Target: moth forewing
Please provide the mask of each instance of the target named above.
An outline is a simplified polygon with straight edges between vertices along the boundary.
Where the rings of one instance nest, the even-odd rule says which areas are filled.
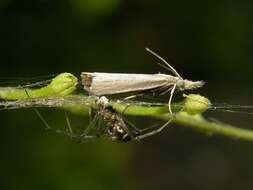
[[[110,95],[123,93],[141,91],[145,90],[149,90],[159,88],[164,86],[169,87],[174,85],[179,78],[170,75],[160,74],[138,74],[116,73],[97,73],[83,72],[81,75],[83,85],[85,90],[87,90],[90,94],[99,96],[104,95]]]

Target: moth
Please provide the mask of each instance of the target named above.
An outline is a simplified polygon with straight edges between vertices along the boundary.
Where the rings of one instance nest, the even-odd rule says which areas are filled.
[[[183,91],[188,90],[193,90],[202,87],[205,83],[202,81],[194,81],[183,79],[173,67],[164,59],[156,53],[146,47],[146,51],[147,51],[159,59],[164,64],[158,63],[160,65],[174,74],[175,75],[163,74],[144,74],[122,73],[111,73],[89,72],[82,72],[81,75],[82,83],[85,90],[91,95],[99,96],[106,95],[112,95],[133,92],[151,91],[157,92],[155,91],[161,92],[162,90],[162,95],[166,94],[170,92],[170,95],[168,103],[170,113],[172,114],[171,105],[172,98],[175,90]]]

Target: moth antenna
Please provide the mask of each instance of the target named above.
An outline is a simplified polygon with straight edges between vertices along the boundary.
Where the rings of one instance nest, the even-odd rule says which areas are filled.
[[[163,65],[160,63],[158,63],[159,65],[174,73],[177,77],[182,78],[174,68],[164,59],[156,53],[148,48],[145,48],[146,52],[147,51],[162,61],[165,65]]]

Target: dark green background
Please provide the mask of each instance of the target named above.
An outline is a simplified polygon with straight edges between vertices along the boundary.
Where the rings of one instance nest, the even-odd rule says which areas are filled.
[[[206,81],[206,85],[198,92],[208,97],[214,102],[222,102],[234,104],[252,104],[253,34],[253,1],[206,0],[208,1],[186,0],[173,1],[161,0],[157,1],[139,0],[63,0],[59,1],[47,0],[0,0],[0,77],[30,77],[65,72],[71,72],[78,76],[83,71],[150,73],[167,72],[155,64],[155,60],[143,48],[149,47],[171,62],[182,76],[189,79]],[[0,189],[46,189],[50,190],[97,189],[151,189],[173,189],[220,190],[251,189],[253,185],[253,143],[240,141],[217,136],[209,137],[188,129],[175,126],[169,127],[160,134],[142,141],[125,144],[113,143],[104,140],[100,140],[79,144],[70,139],[44,130],[43,125],[32,110],[0,111],[1,130],[0,145]],[[253,116],[215,112],[211,112],[206,116],[246,128],[252,128]],[[56,126],[65,125],[64,114],[49,113],[48,119]],[[80,122],[73,123],[79,125],[87,125],[87,118],[79,118]],[[143,121],[144,126],[149,125]]]

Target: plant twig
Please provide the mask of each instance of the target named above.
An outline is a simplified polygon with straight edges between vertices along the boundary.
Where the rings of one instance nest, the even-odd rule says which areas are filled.
[[[174,115],[172,123],[174,123],[178,126],[183,126],[189,128],[191,128],[204,133],[209,136],[216,134],[224,136],[231,138],[244,140],[249,141],[253,141],[253,131],[248,129],[244,129],[224,123],[216,121],[210,121],[204,118],[201,113],[197,113],[196,111],[200,111],[202,109],[203,113],[205,110],[205,103],[207,103],[202,100],[206,98],[197,95],[189,95],[180,105],[184,107]],[[165,105],[164,107],[158,106],[151,107],[143,106],[130,106],[124,113],[125,115],[150,117],[163,120],[168,121],[173,117],[168,111],[168,109]],[[114,106],[116,110],[121,111],[127,106],[118,104]],[[200,101],[196,103],[196,96],[198,97]],[[178,104],[173,104],[175,109],[178,107]],[[203,108],[199,108],[201,107],[201,101],[203,104]],[[193,109],[195,105],[195,110]],[[186,112],[190,110],[190,112]]]
[[[5,109],[31,108],[42,107],[56,107],[70,111],[75,114],[88,115],[88,110],[92,108],[96,109],[96,98],[82,95],[72,95],[72,94],[76,88],[77,80],[73,75],[64,73],[58,76],[58,78],[53,79],[51,83],[47,86],[36,90],[26,89],[0,88],[0,98],[4,101],[0,101],[0,108]],[[210,101],[205,97],[198,95],[186,95],[184,101],[178,104],[172,104],[173,115],[173,122],[179,126],[182,126],[195,129],[209,135],[212,134],[217,134],[232,138],[245,140],[249,141],[253,141],[253,131],[251,130],[239,128],[225,123],[209,121],[202,116],[202,114],[211,107]],[[112,106],[116,111],[121,112],[125,110],[123,114],[128,115],[135,116],[150,117],[166,121],[170,120],[172,116],[169,112],[167,104],[163,104],[140,102],[125,102],[111,101]],[[28,91],[30,98],[26,96],[25,91]]]
[[[44,87],[36,89],[32,89],[19,87],[0,87],[0,98],[6,100],[18,100],[32,98],[36,98],[54,96],[65,96],[70,94],[77,89],[76,88],[78,82],[77,78],[73,75],[69,73],[62,73],[53,78],[50,84]],[[29,94],[29,97],[26,95]]]

